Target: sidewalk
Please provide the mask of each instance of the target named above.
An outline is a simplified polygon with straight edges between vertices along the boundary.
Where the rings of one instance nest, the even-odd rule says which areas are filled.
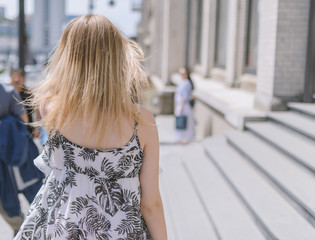
[[[199,198],[196,188],[193,184],[187,171],[185,162],[188,160],[198,163],[197,159],[205,158],[204,151],[200,143],[196,142],[185,145],[178,145],[174,144],[174,116],[157,116],[156,121],[158,126],[160,141],[160,167],[162,168],[162,172],[160,175],[160,189],[163,202],[168,234],[168,239],[173,240],[189,240],[193,239],[204,240],[208,240],[217,239],[215,231],[211,223],[211,219],[207,214]],[[188,153],[193,157],[189,158]]]
[[[156,118],[156,122],[158,129],[159,137],[159,141],[161,146],[166,145],[171,145],[175,143],[175,119],[173,115],[158,115]]]
[[[12,240],[13,238],[13,231],[10,227],[5,221],[2,217],[1,215],[0,217],[0,239],[3,240]],[[21,208],[24,215],[26,216],[27,212],[29,208],[29,206],[28,202],[25,197],[21,194],[19,194],[19,198],[21,203]]]

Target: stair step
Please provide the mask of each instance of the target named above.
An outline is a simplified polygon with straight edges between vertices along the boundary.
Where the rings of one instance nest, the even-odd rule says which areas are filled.
[[[246,123],[245,127],[267,141],[274,145],[281,150],[302,164],[315,173],[315,158],[314,160],[315,152],[315,142],[311,141],[303,136],[297,133],[278,124],[271,122],[254,122],[252,123]]]
[[[228,140],[243,154],[247,157],[283,191],[293,200],[294,206],[299,207],[298,209],[310,222],[315,227],[315,175],[310,172],[305,170],[301,165],[295,163],[287,156],[283,154],[262,140],[253,135],[252,133],[248,132],[230,131],[227,135]]]
[[[185,157],[184,165],[205,207],[212,219],[220,236],[220,239],[227,240],[239,240],[250,239],[261,240],[265,238],[242,203],[216,168],[209,160],[201,144],[197,144],[190,147],[184,151]],[[222,141],[222,138],[220,137],[216,139],[219,145]]]
[[[312,117],[315,117],[315,104],[313,103],[295,103],[291,102],[293,103],[288,103],[288,107],[293,110],[301,112],[308,115]]]
[[[200,200],[195,193],[194,187],[183,165],[183,157],[178,153],[183,151],[183,147],[179,146],[174,146],[170,147],[164,146],[161,149],[161,165],[163,172],[160,176],[161,192],[163,196],[164,205],[168,206],[166,216],[169,216],[166,220],[172,224],[173,239],[180,240],[203,239],[209,239],[218,240],[212,224],[207,215],[205,210],[200,202]]]
[[[300,114],[292,112],[273,112],[268,114],[268,117],[273,120],[282,124],[310,138],[315,141],[315,122],[312,118],[304,116]]]
[[[165,181],[163,176],[164,175],[160,176],[160,190],[161,198],[163,199],[163,203],[164,213],[167,229],[167,234],[169,239],[177,239],[174,224],[174,222],[177,222],[173,219],[172,212],[172,207],[170,207],[169,202],[169,196],[168,196],[166,187],[164,187],[168,185],[163,186]]]
[[[209,141],[206,145],[206,150],[209,156],[235,190],[256,219],[256,220],[260,225],[265,227],[265,231],[270,235],[266,239],[277,239],[294,240],[299,239],[308,240],[315,239],[315,230],[309,222],[308,222],[299,214],[292,207],[275,188],[270,185],[264,176],[258,171],[234,149],[226,143],[218,144],[213,144]]]

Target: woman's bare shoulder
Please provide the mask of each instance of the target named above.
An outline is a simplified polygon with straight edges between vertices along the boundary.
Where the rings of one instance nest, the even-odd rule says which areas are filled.
[[[149,123],[150,125],[150,123],[155,125],[155,119],[153,114],[148,109],[143,106],[140,106],[140,117],[143,121],[144,122],[143,125],[147,125],[144,123]]]
[[[139,132],[138,130],[141,145],[144,150],[145,147],[152,139],[157,138],[158,138],[157,128],[154,116],[149,110],[142,106],[140,108],[140,118],[141,120],[139,126]]]

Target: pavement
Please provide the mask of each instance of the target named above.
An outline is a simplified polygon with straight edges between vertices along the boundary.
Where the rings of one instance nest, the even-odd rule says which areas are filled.
[[[205,158],[205,153],[201,143],[197,141],[192,143],[183,145],[175,144],[175,120],[173,116],[157,116],[156,120],[159,132],[160,144],[160,166],[161,170],[160,177],[160,190],[163,203],[168,235],[168,240],[212,240],[217,239],[216,231],[213,227],[211,218],[207,213],[198,193],[196,187],[191,180],[187,168],[187,162],[194,162],[197,164],[199,159]]]
[[[0,214],[0,240],[9,240],[13,239],[13,231],[11,228],[5,221]],[[19,198],[21,205],[21,209],[23,214],[26,215],[29,208],[29,204],[24,195],[20,194],[19,193]]]

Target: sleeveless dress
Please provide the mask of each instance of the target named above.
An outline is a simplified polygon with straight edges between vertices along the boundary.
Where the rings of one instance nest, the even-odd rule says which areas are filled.
[[[140,202],[141,192],[139,178],[143,155],[137,132],[137,123],[135,123],[135,131],[129,142],[122,147],[108,150],[99,150],[82,147],[70,141],[58,132],[49,138],[44,146],[43,153],[34,160],[35,165],[48,176],[31,205],[26,218],[18,233],[14,239],[41,239],[45,240],[56,239],[68,240],[85,239],[106,240],[110,239],[121,240],[138,240],[151,239],[150,235],[140,211]]]

